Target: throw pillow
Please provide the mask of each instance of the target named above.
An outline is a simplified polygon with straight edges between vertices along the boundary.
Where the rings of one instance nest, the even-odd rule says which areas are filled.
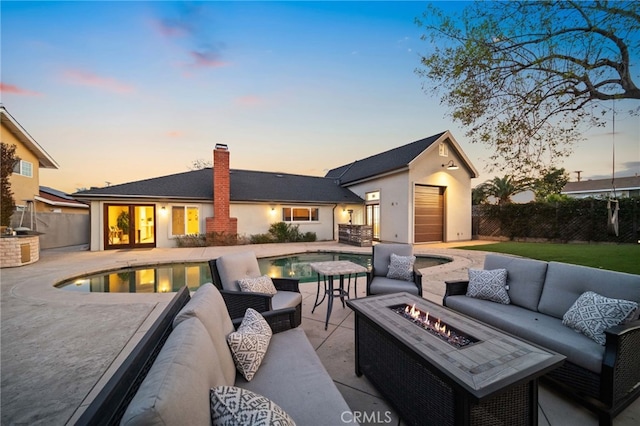
[[[275,287],[271,278],[267,275],[263,275],[263,276],[255,278],[247,278],[238,280],[238,284],[241,290],[241,291],[263,293],[273,295],[277,294],[277,289]]]
[[[227,342],[230,348],[233,359],[237,369],[245,378],[249,382],[258,370],[266,353],[272,335],[272,331],[269,325],[260,313],[251,308],[248,308],[241,324],[235,332],[230,333],[227,337]]]
[[[563,324],[570,327],[592,339],[601,345],[605,345],[606,341],[606,337],[604,331],[608,328],[619,324],[629,317],[632,317],[638,307],[638,303],[628,300],[608,298],[592,291],[589,291],[584,293],[578,298],[567,312],[563,316]]]
[[[211,419],[214,426],[219,425],[244,425],[295,426],[295,422],[291,418],[284,410],[272,401],[265,397],[248,390],[236,387],[228,386],[218,386],[210,389],[210,401]]]
[[[483,270],[473,269],[469,269],[469,282],[466,295],[470,297],[487,300],[504,304],[510,304],[510,298],[507,292],[508,288],[506,284],[507,278],[507,270],[502,268],[501,269]]]
[[[413,267],[415,262],[416,256],[400,256],[392,253],[390,257],[390,262],[388,271],[387,278],[394,279],[409,281],[413,281]]]

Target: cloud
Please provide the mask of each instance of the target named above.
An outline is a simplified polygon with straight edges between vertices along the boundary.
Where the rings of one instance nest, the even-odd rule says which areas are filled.
[[[213,68],[222,67],[228,65],[227,63],[221,60],[217,52],[213,51],[194,51],[190,52],[193,61],[190,65],[197,68]]]
[[[211,14],[212,6],[204,4],[180,3],[172,11],[166,12],[164,17],[153,20],[153,27],[161,36],[170,40],[181,48],[184,55],[189,59],[182,61],[181,66],[192,69],[211,68],[216,68],[228,65],[228,62],[222,59],[222,55],[225,45],[222,41],[216,39],[213,34],[215,30],[215,20]]]
[[[0,92],[4,94],[12,94],[24,96],[41,96],[43,93],[28,90],[21,88],[17,86],[0,82]]]
[[[175,131],[171,131],[167,132],[167,136],[168,136],[171,138],[180,138],[184,136],[184,133],[181,131],[173,130]]]
[[[104,77],[87,71],[70,69],[63,72],[63,79],[70,84],[93,87],[116,93],[130,93],[135,91],[133,86],[123,83],[111,77]]]

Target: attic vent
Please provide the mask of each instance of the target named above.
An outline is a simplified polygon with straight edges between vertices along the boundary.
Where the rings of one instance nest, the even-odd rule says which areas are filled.
[[[285,177],[281,174],[277,174],[276,177],[281,178]]]

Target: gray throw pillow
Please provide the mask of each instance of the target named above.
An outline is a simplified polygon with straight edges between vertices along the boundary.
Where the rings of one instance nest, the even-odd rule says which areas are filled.
[[[260,313],[249,307],[245,313],[243,320],[237,331],[230,333],[227,337],[227,341],[235,364],[238,371],[244,376],[247,381],[250,381],[258,370],[267,351],[272,335],[272,331],[269,325]]]
[[[275,295],[277,291],[270,276],[264,275],[256,278],[246,278],[238,280],[238,284],[241,290],[241,291],[262,293],[271,295]]]
[[[588,291],[581,295],[564,315],[562,323],[567,326],[587,336],[601,345],[605,345],[606,341],[605,330],[620,323],[633,316],[638,307],[638,303],[622,299],[615,299],[606,297],[592,291]]]
[[[388,271],[387,278],[394,279],[409,281],[413,281],[413,267],[415,262],[416,256],[399,256],[394,253],[390,254],[390,262]]]
[[[250,425],[273,426],[295,426],[295,422],[291,418],[284,410],[268,398],[248,390],[237,387],[227,386],[218,386],[210,389],[210,399],[211,421],[214,426],[221,425]]]
[[[504,304],[510,304],[510,298],[507,292],[508,288],[506,284],[507,278],[507,270],[503,268],[499,269],[485,270],[469,269],[469,281],[466,296],[481,299],[487,300]]]

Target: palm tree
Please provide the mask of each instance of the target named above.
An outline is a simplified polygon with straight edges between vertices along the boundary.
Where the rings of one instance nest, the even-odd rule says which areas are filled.
[[[474,191],[485,200],[489,197],[494,197],[497,201],[498,205],[508,204],[512,202],[512,196],[530,189],[530,179],[517,179],[509,175],[502,177],[495,177],[477,186]]]

